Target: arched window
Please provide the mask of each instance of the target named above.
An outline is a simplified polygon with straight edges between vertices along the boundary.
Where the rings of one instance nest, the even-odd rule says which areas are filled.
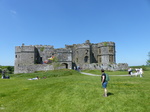
[[[88,61],[88,56],[85,56],[84,61],[86,64]]]

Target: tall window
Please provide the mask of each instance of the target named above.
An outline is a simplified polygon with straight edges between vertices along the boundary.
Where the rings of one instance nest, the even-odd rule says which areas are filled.
[[[88,61],[88,56],[85,56],[84,61],[86,64]]]
[[[78,58],[76,58],[76,62],[78,62]]]
[[[99,47],[99,54],[101,54],[101,49]]]
[[[99,63],[101,63],[101,57],[99,57]]]
[[[111,54],[109,57],[109,62],[113,62],[113,56]]]
[[[112,53],[113,53],[113,47],[109,47],[109,52]]]

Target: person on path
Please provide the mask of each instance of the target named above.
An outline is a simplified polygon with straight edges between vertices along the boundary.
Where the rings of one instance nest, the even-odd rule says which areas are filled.
[[[106,90],[108,82],[106,80],[106,75],[104,69],[102,69],[101,72],[102,73],[101,78],[102,87],[104,88],[104,95],[102,96],[107,97],[107,88]]]
[[[141,67],[139,70],[140,77],[143,77],[143,69]]]
[[[132,71],[132,68],[129,68],[128,70],[128,74],[131,75]]]

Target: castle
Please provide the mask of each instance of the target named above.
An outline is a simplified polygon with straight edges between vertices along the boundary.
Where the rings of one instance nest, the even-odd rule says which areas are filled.
[[[65,48],[61,48],[55,49],[53,46],[49,45],[35,45],[25,46],[23,43],[22,46],[16,46],[15,49],[15,68],[14,73],[31,73],[37,71],[50,70],[54,70],[54,65],[52,64],[53,58],[57,59],[57,61],[61,66],[57,67],[57,69],[67,68],[68,69],[73,69],[77,67],[78,66],[83,69],[103,69],[101,68],[108,70],[119,70],[126,69],[128,68],[128,64],[124,63],[116,64],[116,58],[115,43],[113,42],[104,42],[93,44],[92,42],[91,44],[89,40],[86,40],[86,42],[81,44],[65,45]]]

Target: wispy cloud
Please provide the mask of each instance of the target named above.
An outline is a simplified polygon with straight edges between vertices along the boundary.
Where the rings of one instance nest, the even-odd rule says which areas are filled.
[[[17,12],[14,10],[10,10],[10,14],[12,18],[16,18],[17,16]]]
[[[16,15],[18,13],[14,10],[10,10],[10,13],[14,15]]]

